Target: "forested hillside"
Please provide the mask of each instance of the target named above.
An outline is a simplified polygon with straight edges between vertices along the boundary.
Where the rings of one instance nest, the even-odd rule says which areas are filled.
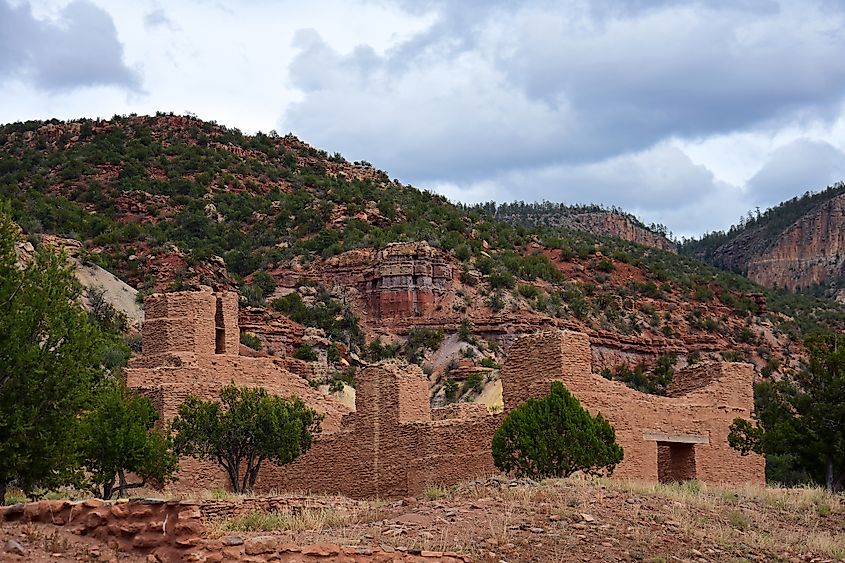
[[[781,287],[827,297],[842,297],[841,291],[845,284],[844,267],[845,229],[845,184],[839,183],[818,192],[807,192],[764,211],[751,212],[737,225],[732,226],[727,232],[721,231],[707,234],[701,238],[685,241],[681,248],[682,253],[702,260],[715,266],[745,275],[755,282],[772,287]]]
[[[515,206],[457,206],[437,195],[403,184],[365,162],[352,163],[309,146],[294,137],[260,133],[255,136],[190,117],[161,115],[153,116],[116,116],[112,119],[15,123],[0,127],[0,198],[10,201],[14,218],[36,245],[42,232],[82,240],[86,260],[102,265],[145,294],[209,285],[241,291],[244,342],[263,353],[297,359],[314,367],[302,372],[323,381],[353,381],[356,362],[396,355],[421,363],[431,374],[433,394],[450,401],[482,389],[479,377],[490,379],[514,335],[555,326],[587,331],[593,341],[595,369],[648,391],[661,392],[674,366],[708,359],[748,359],[766,376],[798,361],[801,336],[818,326],[842,327],[845,316],[839,305],[760,286],[697,260],[626,240],[541,221],[513,219],[534,214]],[[646,228],[622,212],[610,212],[663,241],[661,227]],[[574,216],[608,211],[580,208]]]

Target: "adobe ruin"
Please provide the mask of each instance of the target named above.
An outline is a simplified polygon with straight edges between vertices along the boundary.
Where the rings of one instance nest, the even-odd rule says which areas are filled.
[[[617,381],[611,381],[591,372],[591,355],[589,338],[583,333],[550,331],[518,338],[510,348],[501,373],[505,411],[510,410],[530,397],[538,397],[547,394],[552,381],[561,381],[590,413],[600,413],[614,426],[618,443],[624,447],[624,458],[613,473],[616,477],[666,482],[694,479],[715,483],[764,483],[764,459],[758,455],[743,456],[728,446],[729,426],[736,417],[751,418],[753,406],[753,367],[744,363],[704,363],[676,371],[666,396],[642,394]]]
[[[326,414],[324,430],[307,453],[290,465],[264,467],[257,486],[259,490],[303,490],[359,497],[395,497],[420,494],[431,484],[448,485],[496,473],[490,450],[491,439],[504,414],[489,414],[483,405],[461,404],[439,409],[430,408],[428,380],[417,366],[386,362],[364,368],[357,376],[356,412],[344,414],[344,406],[309,387],[305,381],[271,359],[238,356],[239,333],[236,294],[206,291],[148,296],[145,305],[147,319],[143,328],[143,355],[133,360],[127,370],[127,384],[150,397],[165,419],[173,418],[180,403],[189,393],[212,399],[226,383],[266,387],[269,392],[283,396],[298,395],[311,407]],[[761,455],[742,456],[727,445],[728,427],[735,417],[750,417],[753,404],[751,365],[735,363],[702,364],[677,371],[666,396],[646,395],[592,373],[590,342],[586,334],[568,331],[551,331],[520,337],[511,346],[501,373],[505,413],[529,398],[547,395],[551,381],[561,380],[591,413],[600,413],[612,423],[626,456],[613,475],[641,480],[678,481],[692,479],[720,483],[764,483],[764,463]],[[183,459],[179,488],[226,486],[223,471],[210,464]]]

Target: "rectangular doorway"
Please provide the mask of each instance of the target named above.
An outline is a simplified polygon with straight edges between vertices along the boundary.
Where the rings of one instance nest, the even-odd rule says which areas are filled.
[[[695,443],[665,442],[657,441],[658,459],[658,480],[662,483],[682,482],[696,479]]]

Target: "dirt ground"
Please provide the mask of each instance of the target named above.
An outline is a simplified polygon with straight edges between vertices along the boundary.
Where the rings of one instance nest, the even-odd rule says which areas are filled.
[[[780,490],[749,488],[745,490],[709,488],[694,482],[683,486],[658,486],[609,481],[562,480],[544,484],[511,486],[507,481],[496,487],[495,481],[465,485],[452,491],[429,489],[426,497],[381,504],[372,502],[368,511],[333,518],[326,514],[289,520],[272,533],[299,543],[324,543],[380,545],[466,553],[481,561],[585,561],[817,561],[845,559],[845,503],[839,498],[814,489]],[[227,522],[222,527],[238,527],[242,522]]]
[[[845,498],[816,489],[729,488],[711,487],[695,482],[679,485],[658,485],[609,480],[569,479],[534,484],[493,478],[448,489],[432,487],[420,498],[350,504],[337,502],[332,508],[299,509],[290,513],[253,513],[243,517],[207,523],[206,542],[218,542],[269,536],[282,543],[380,547],[386,550],[452,552],[467,554],[477,561],[503,562],[682,561],[795,561],[819,562],[845,560]],[[92,539],[75,536],[63,529],[45,525],[0,526],[0,561],[147,561],[141,557],[118,553]],[[26,552],[23,556],[8,552],[8,540],[15,539]]]
[[[118,552],[96,539],[89,537],[82,537],[72,533],[68,529],[47,524],[21,524],[11,525],[0,525],[0,562],[25,562],[41,563],[52,562],[97,562],[101,561],[146,562],[146,556]]]

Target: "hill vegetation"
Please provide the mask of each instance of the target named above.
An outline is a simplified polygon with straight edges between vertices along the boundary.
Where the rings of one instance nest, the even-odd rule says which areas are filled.
[[[502,221],[502,215],[582,214],[607,210],[592,206],[567,207],[552,203],[458,206],[438,195],[403,184],[365,162],[352,162],[309,146],[294,137],[260,133],[253,135],[191,117],[160,113],[155,116],[116,116],[110,120],[34,121],[0,126],[0,198],[10,202],[13,217],[33,241],[44,232],[82,240],[88,260],[104,266],[144,293],[208,285],[236,289],[271,324],[278,315],[315,329],[344,347],[313,351],[306,358],[330,363],[326,372],[349,378],[347,353],[397,355],[414,327],[455,333],[464,326],[462,354],[473,361],[494,365],[501,361],[495,337],[509,326],[559,326],[585,330],[609,348],[623,341],[634,354],[603,356],[605,375],[655,393],[666,387],[674,362],[691,363],[705,359],[748,359],[766,375],[796,364],[804,335],[816,329],[845,327],[845,313],[839,304],[763,287],[695,259],[692,245],[679,255],[622,239],[542,222]],[[373,313],[359,287],[337,287],[332,260],[341,256],[373,258],[392,243],[423,241],[457,271],[437,305],[437,318],[385,320]],[[437,352],[419,345],[405,355],[424,366]],[[465,385],[449,375],[452,364],[444,364],[431,377],[443,385]],[[253,346],[275,353],[265,336],[255,329]],[[667,235],[663,226],[651,225],[652,235]],[[609,212],[646,227],[618,209]],[[465,394],[460,390],[449,395],[455,400]],[[478,387],[475,376],[466,390]]]

